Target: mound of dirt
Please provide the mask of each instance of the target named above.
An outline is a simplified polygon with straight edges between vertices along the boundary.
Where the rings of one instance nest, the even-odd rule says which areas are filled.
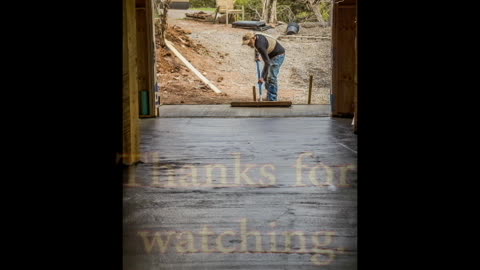
[[[179,46],[184,48],[186,47],[190,48],[197,53],[203,55],[208,55],[208,50],[202,45],[198,43],[193,41],[189,36],[192,32],[189,30],[184,29],[176,25],[172,25],[174,26],[169,26],[167,31],[166,38],[168,40],[174,43],[177,47]]]
[[[162,48],[158,42],[159,38],[157,38],[157,76],[159,78],[161,93],[161,104],[222,104],[229,103],[231,99],[226,93],[217,94],[206,85],[185,66],[167,47]],[[208,50],[202,45],[192,40],[188,35],[192,32],[175,25],[168,27],[166,35],[167,40],[171,41],[175,47],[188,59],[195,56],[205,58],[210,58]]]

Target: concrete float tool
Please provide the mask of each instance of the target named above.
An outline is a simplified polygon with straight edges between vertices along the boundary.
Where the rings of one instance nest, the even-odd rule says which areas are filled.
[[[293,104],[292,103],[291,101],[263,101],[262,94],[262,83],[258,81],[259,93],[259,101],[256,100],[255,88],[254,90],[253,88],[253,96],[255,101],[251,102],[231,102],[231,107],[289,107]],[[258,79],[260,79],[261,75],[259,65],[259,60],[256,60],[256,63]]]

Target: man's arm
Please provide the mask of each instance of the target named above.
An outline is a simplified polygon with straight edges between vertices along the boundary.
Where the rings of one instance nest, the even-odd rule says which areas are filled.
[[[256,43],[255,41],[255,46],[262,57],[262,58],[264,62],[264,66],[262,74],[263,79],[266,81],[268,74],[269,68],[271,64],[271,62],[267,52],[268,44],[268,42],[265,37],[261,36],[257,36]]]
[[[255,52],[255,56],[254,57],[255,61],[260,60],[260,55],[256,49],[253,51]]]

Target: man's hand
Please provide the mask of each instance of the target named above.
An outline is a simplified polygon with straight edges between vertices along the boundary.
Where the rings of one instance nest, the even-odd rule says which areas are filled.
[[[258,81],[258,83],[264,83],[265,82],[263,78],[260,78]]]

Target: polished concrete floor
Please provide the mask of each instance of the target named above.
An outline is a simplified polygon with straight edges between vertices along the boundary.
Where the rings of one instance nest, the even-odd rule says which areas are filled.
[[[351,119],[338,119],[327,117],[287,118],[162,118],[141,120],[142,137],[141,141],[142,163],[125,170],[124,189],[124,270],[143,269],[263,269],[357,269],[357,138],[352,132]]]

